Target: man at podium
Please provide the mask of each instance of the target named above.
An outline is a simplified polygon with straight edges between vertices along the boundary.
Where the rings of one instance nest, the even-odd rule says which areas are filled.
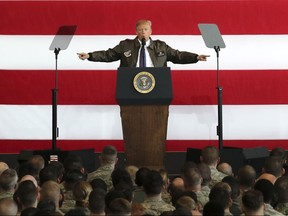
[[[167,67],[167,60],[177,64],[183,64],[196,63],[199,61],[206,61],[209,56],[207,55],[199,55],[194,53],[188,52],[184,52],[176,50],[172,48],[164,42],[159,40],[152,40],[150,36],[151,36],[152,32],[152,22],[149,20],[139,20],[136,24],[136,34],[137,36],[133,39],[128,39],[121,41],[118,45],[113,48],[109,49],[105,51],[97,51],[86,53],[82,52],[78,53],[79,59],[100,62],[111,62],[120,60],[120,67]],[[142,46],[143,48],[143,54],[141,54]]]
[[[138,167],[159,168],[163,168],[166,142],[169,106],[173,96],[170,70],[167,66],[168,61],[178,64],[185,64],[194,63],[207,60],[208,55],[200,55],[189,52],[176,50],[172,48],[163,41],[151,39],[152,29],[152,23],[148,20],[139,20],[136,24],[136,37],[133,39],[127,39],[122,41],[113,48],[104,51],[97,51],[86,53],[78,53],[79,59],[97,62],[111,62],[120,60],[120,67],[118,68],[116,94],[116,99],[120,107],[123,135],[125,146],[125,160],[126,165],[134,165]]]

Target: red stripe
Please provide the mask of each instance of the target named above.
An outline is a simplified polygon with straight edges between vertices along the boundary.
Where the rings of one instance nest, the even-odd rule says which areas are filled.
[[[220,71],[220,83],[223,88],[223,105],[254,104],[288,104],[288,98],[285,92],[288,92],[288,87],[287,83],[288,77],[288,70],[252,70],[254,71],[246,70],[240,71]],[[59,71],[59,105],[88,105],[86,104],[112,105],[116,104],[115,96],[116,88],[116,71]],[[47,105],[51,104],[51,91],[54,87],[54,71],[12,71],[0,70],[0,92],[1,104],[16,104]],[[216,75],[216,71],[172,71],[172,77],[174,96],[173,105],[213,105],[217,104]]]
[[[57,140],[57,147],[64,151],[69,150],[93,149],[97,152],[101,152],[103,146],[108,145],[114,145],[119,152],[124,152],[124,144],[123,140]],[[0,140],[0,153],[18,153],[23,150],[52,150],[52,144],[51,140]],[[288,144],[288,140],[224,140],[223,147],[253,148],[254,147],[264,146],[270,149],[276,147],[281,147],[285,149]],[[187,148],[195,148],[200,149],[208,145],[213,145],[218,147],[218,140],[168,140],[166,144],[166,152],[186,152]]]
[[[284,0],[246,1],[248,0],[238,1],[177,1],[173,1],[20,1],[1,1],[0,4],[1,11],[0,16],[0,34],[25,34],[32,35],[36,34],[45,35],[51,35],[55,34],[60,25],[77,25],[78,27],[76,34],[81,35],[99,34],[103,35],[107,34],[111,35],[118,34],[135,34],[134,26],[136,20],[143,18],[151,19],[153,22],[153,34],[200,34],[196,24],[201,23],[217,23],[220,29],[222,34],[282,34],[288,32],[287,15],[288,1]],[[139,12],[139,8],[145,8],[144,18],[143,13]]]

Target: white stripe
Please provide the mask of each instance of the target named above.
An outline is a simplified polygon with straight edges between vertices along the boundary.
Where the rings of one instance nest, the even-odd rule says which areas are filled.
[[[288,63],[287,59],[288,53],[288,35],[222,35],[227,47],[220,51],[220,69],[227,70],[240,70],[253,69],[257,70],[266,69],[288,69]],[[21,70],[30,69],[37,70],[46,69],[50,70],[55,68],[55,56],[53,51],[49,50],[50,45],[54,36],[46,36],[4,35],[0,35],[1,58],[0,65],[0,69],[12,69]],[[74,36],[67,50],[60,51],[58,58],[58,69],[87,70],[115,70],[119,66],[119,62],[107,63],[98,63],[83,61],[79,60],[76,54],[78,52],[90,52],[96,50],[105,50],[115,46],[122,40],[129,38],[133,39],[135,35],[120,35],[112,36],[103,35],[99,36]],[[205,43],[200,35],[180,35],[153,35],[152,39],[160,39],[167,42],[171,47],[179,50],[211,55],[208,61],[192,65],[180,65],[168,64],[174,70],[212,70],[216,69],[216,54],[214,49],[205,48]]]
[[[261,139],[266,140],[288,139],[288,105],[223,105],[223,119],[224,139],[231,140],[257,140]],[[119,139],[123,139],[119,106],[115,105],[58,105],[58,126],[60,130],[60,135],[59,139],[63,140],[92,139],[108,140]],[[45,105],[34,106],[28,105],[0,105],[0,139],[30,139],[32,140],[51,139],[52,123],[51,110],[51,106]],[[171,105],[168,126],[168,140],[217,140],[216,130],[217,120],[217,106],[202,105],[196,106],[180,106]]]

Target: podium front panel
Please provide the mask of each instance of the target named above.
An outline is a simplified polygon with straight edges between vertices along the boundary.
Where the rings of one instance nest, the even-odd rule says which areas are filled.
[[[162,105],[169,105],[171,102],[173,97],[171,75],[170,68],[168,67],[134,68],[127,68],[121,67],[123,68],[118,68],[117,80],[116,91],[116,99],[119,105],[151,105],[155,104]],[[152,75],[155,81],[155,85],[152,91],[148,93],[141,93],[136,90],[134,83],[135,78],[138,74],[146,72]]]

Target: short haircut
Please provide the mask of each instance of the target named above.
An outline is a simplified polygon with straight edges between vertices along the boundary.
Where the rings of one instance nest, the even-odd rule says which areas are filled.
[[[176,206],[177,203],[180,198],[185,197],[189,197],[194,200],[194,201],[197,205],[198,201],[197,196],[195,192],[191,191],[184,190],[186,191],[179,191],[173,194],[171,194],[172,198],[171,196],[171,202],[173,206]]]
[[[222,162],[217,165],[217,169],[218,171],[223,173],[229,176],[233,174],[232,168],[230,164],[225,162]]]
[[[66,173],[72,170],[80,170],[84,168],[82,158],[80,156],[72,154],[65,158],[65,159],[63,163],[64,168]]]
[[[282,203],[287,203],[288,201],[288,176],[283,176],[279,178],[278,178],[275,183],[275,185],[274,183],[275,191],[279,200],[278,201]]]
[[[101,153],[101,158],[104,163],[114,163],[117,157],[117,150],[114,146],[110,145],[106,145],[108,146],[104,146]]]
[[[58,201],[60,193],[60,188],[59,184],[53,181],[46,181],[41,187],[40,193],[41,195],[41,199],[49,199],[55,202],[56,201]]]
[[[145,167],[141,167],[141,169],[140,167],[136,173],[135,182],[137,185],[137,186],[141,187],[142,186],[146,175],[149,171],[149,168]]]
[[[18,179],[17,172],[13,169],[9,168],[5,170],[4,170],[0,176],[0,187],[3,189],[1,190],[8,191],[14,189],[17,183]]]
[[[229,176],[227,176],[223,178],[222,181],[223,182],[227,183],[227,185],[228,183],[231,189],[231,197],[232,199],[236,199],[239,196],[240,192],[240,187],[238,182],[237,179],[233,178],[235,177]]]
[[[89,208],[91,212],[95,214],[99,214],[103,212],[104,212],[105,208],[105,197],[106,193],[103,189],[97,188],[92,191],[89,196]]]
[[[198,185],[202,183],[201,182],[202,177],[200,172],[198,168],[191,168],[193,169],[188,169],[184,174],[183,178],[185,187],[193,187]]]
[[[248,187],[252,187],[254,185],[256,178],[256,172],[254,168],[250,165],[246,165],[242,167],[241,167],[238,172],[237,179],[240,185],[242,185]]]
[[[263,196],[264,202],[264,203],[268,203],[270,204],[274,197],[274,187],[272,183],[269,180],[265,179],[261,179],[257,181],[254,186],[254,189],[257,190],[261,191]]]
[[[163,179],[159,172],[158,172],[154,170],[150,170],[145,177],[143,185],[144,190],[146,194],[151,195],[157,195],[161,193],[163,185],[164,184]]]
[[[133,187],[133,182],[131,177],[129,173],[126,169],[122,168],[117,168],[116,170],[115,168],[111,174],[111,177],[114,188],[117,187],[115,186],[121,182],[124,182],[132,187]]]
[[[59,161],[50,161],[49,165],[54,167],[56,169],[57,175],[57,176],[60,180],[61,181],[62,181],[64,176],[65,170],[64,165]]]
[[[37,171],[39,173],[41,169],[43,169],[45,165],[45,161],[43,157],[44,156],[38,155],[32,155],[28,160]]]
[[[272,149],[270,153],[270,156],[274,157],[278,157],[282,159],[283,161],[287,160],[287,152],[285,151],[286,150],[280,147],[275,147],[277,148]]]
[[[207,146],[203,148],[201,152],[201,157],[202,155],[203,162],[209,165],[211,165],[217,161],[219,157],[219,150],[214,146]]]
[[[212,201],[217,201],[221,204],[224,209],[229,208],[230,195],[228,191],[222,187],[217,187],[216,185],[216,187],[214,186],[211,190],[209,196],[209,200]]]
[[[31,206],[36,202],[38,193],[37,187],[35,185],[31,180],[25,180],[19,184],[17,189],[15,192],[14,197],[18,198],[17,201],[19,200],[20,202],[19,204],[23,207]]]
[[[245,208],[252,211],[258,211],[260,209],[264,202],[263,196],[261,192],[260,191],[251,189],[243,193],[242,199],[242,203],[244,207]]]
[[[31,175],[35,177],[35,179],[38,175],[39,174],[35,168],[30,162],[27,161],[22,163],[19,165],[18,172],[18,176],[20,180],[23,176],[27,175]]]
[[[131,203],[127,200],[123,198],[116,198],[110,203],[106,210],[108,211],[106,213],[109,215],[113,215],[117,216],[122,215],[130,215],[131,213]]]
[[[283,160],[282,162],[281,158],[275,157],[269,157],[267,158],[266,158],[264,166],[265,172],[273,175],[276,177],[278,177],[282,176],[283,166]]]
[[[190,197],[188,196],[181,196],[177,201],[175,205],[176,209],[182,207],[189,209],[191,212],[191,210],[195,210],[197,206],[196,202]]]
[[[49,165],[45,167],[40,171],[39,176],[40,182],[40,186],[45,182],[51,180],[57,182],[58,177],[57,172],[57,171],[54,166]]]

